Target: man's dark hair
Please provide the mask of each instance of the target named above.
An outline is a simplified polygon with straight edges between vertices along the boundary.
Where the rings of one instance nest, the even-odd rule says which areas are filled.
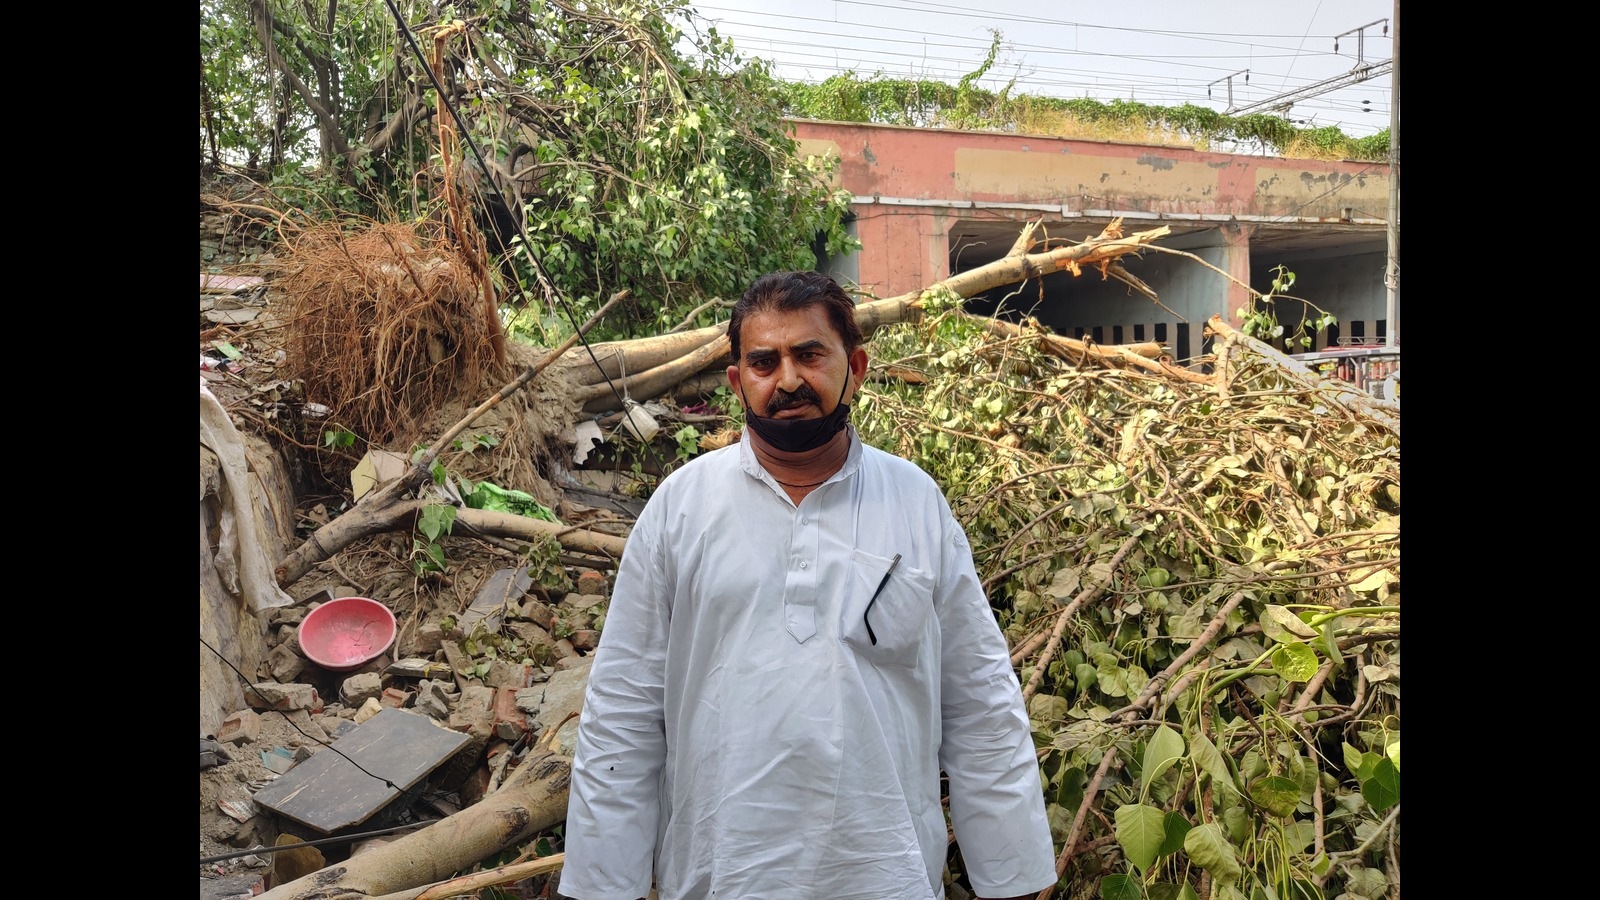
[[[791,312],[822,304],[834,330],[842,338],[846,353],[852,352],[862,343],[863,337],[855,318],[855,302],[830,276],[811,271],[771,272],[756,279],[744,293],[733,309],[728,327],[732,358],[735,364],[739,363],[742,325],[747,316],[770,311]]]

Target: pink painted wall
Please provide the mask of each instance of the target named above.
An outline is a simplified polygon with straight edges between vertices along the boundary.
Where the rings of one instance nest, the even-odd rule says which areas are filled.
[[[1093,225],[1124,215],[1128,231],[1149,228],[1168,218],[1177,230],[1222,227],[1227,246],[1224,269],[1243,282],[1250,282],[1250,233],[1263,228],[1328,224],[1379,230],[1389,201],[1387,164],[1232,155],[1183,148],[1032,136],[792,119],[802,152],[839,160],[833,184],[859,197],[879,197],[883,202],[856,203],[857,233],[864,246],[856,262],[859,284],[879,296],[906,294],[949,276],[950,227],[964,217],[1022,221],[1044,215],[1047,225],[1067,221]],[[1208,304],[1231,321],[1248,295],[1244,288],[1232,286]],[[938,205],[942,203],[1049,204],[1057,211],[977,209]]]
[[[1071,211],[1118,210],[1187,215],[1209,215],[1341,221],[1345,207],[1374,211],[1387,210],[1388,170],[1387,164],[1232,155],[1180,148],[1018,135],[801,120],[792,121],[803,152],[839,157],[838,185],[856,194],[934,200],[1065,203]]]

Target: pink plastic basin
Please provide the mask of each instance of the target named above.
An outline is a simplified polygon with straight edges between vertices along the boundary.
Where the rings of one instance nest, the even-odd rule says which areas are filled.
[[[312,610],[301,623],[297,633],[300,648],[306,657],[318,665],[333,671],[344,671],[357,668],[386,652],[395,639],[397,631],[396,619],[389,609],[377,601],[362,597],[345,597],[329,601]]]

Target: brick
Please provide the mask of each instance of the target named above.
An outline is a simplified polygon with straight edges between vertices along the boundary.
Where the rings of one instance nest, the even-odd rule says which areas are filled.
[[[442,643],[446,636],[439,622],[428,622],[419,626],[410,647],[410,655],[415,655],[430,658],[442,648]]]
[[[561,602],[562,607],[575,612],[590,611],[593,607],[606,602],[606,597],[600,594],[583,594],[573,593],[567,595]]]
[[[379,699],[382,706],[393,708],[406,708],[417,694],[413,691],[407,691],[391,687],[385,689]]]
[[[340,694],[346,705],[357,706],[364,704],[367,700],[379,697],[382,692],[381,679],[379,675],[369,672],[363,672],[351,676],[345,679],[341,687]]]
[[[368,698],[356,713],[355,718],[355,722],[359,725],[376,715],[384,708],[376,698]]]
[[[528,686],[531,667],[501,659],[493,659],[483,680],[488,686],[496,688],[508,687],[518,689]]]
[[[591,629],[578,629],[571,634],[570,642],[575,649],[581,651],[592,651],[597,647],[599,639],[599,632]]]
[[[274,681],[281,683],[292,683],[305,670],[306,661],[297,651],[296,646],[289,643],[281,643],[269,650],[267,658]]]
[[[493,709],[494,735],[505,741],[517,741],[528,729],[527,717],[519,708],[517,702],[518,689],[503,687],[496,690]]]
[[[301,683],[286,684],[272,681],[254,683],[245,693],[247,699],[252,709],[270,709],[282,711],[297,709],[305,709],[318,714],[323,710],[323,702],[313,686]]]
[[[592,569],[584,569],[579,572],[576,582],[578,594],[597,594],[602,595],[607,592],[609,585],[604,575]]]
[[[254,742],[259,739],[261,727],[261,716],[252,710],[244,709],[233,713],[223,720],[218,729],[216,740],[223,743],[241,744]]]
[[[494,709],[495,689],[482,685],[468,685],[463,691],[449,717],[448,728],[468,734],[474,738],[486,741],[494,732]]]

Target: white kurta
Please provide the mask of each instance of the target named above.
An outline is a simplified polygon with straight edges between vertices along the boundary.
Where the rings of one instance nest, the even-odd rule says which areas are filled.
[[[580,900],[632,900],[646,896],[654,877],[661,899],[923,900],[942,897],[947,838],[940,798],[940,769],[948,775],[951,817],[970,879],[982,897],[1003,897],[1035,892],[1054,882],[1053,851],[1028,721],[1004,640],[977,579],[969,543],[934,481],[913,464],[862,444],[853,430],[845,467],[795,507],[744,442],[693,459],[662,482],[631,532],[590,676],[572,771],[561,893]],[[870,609],[868,603],[896,554],[902,556]]]

